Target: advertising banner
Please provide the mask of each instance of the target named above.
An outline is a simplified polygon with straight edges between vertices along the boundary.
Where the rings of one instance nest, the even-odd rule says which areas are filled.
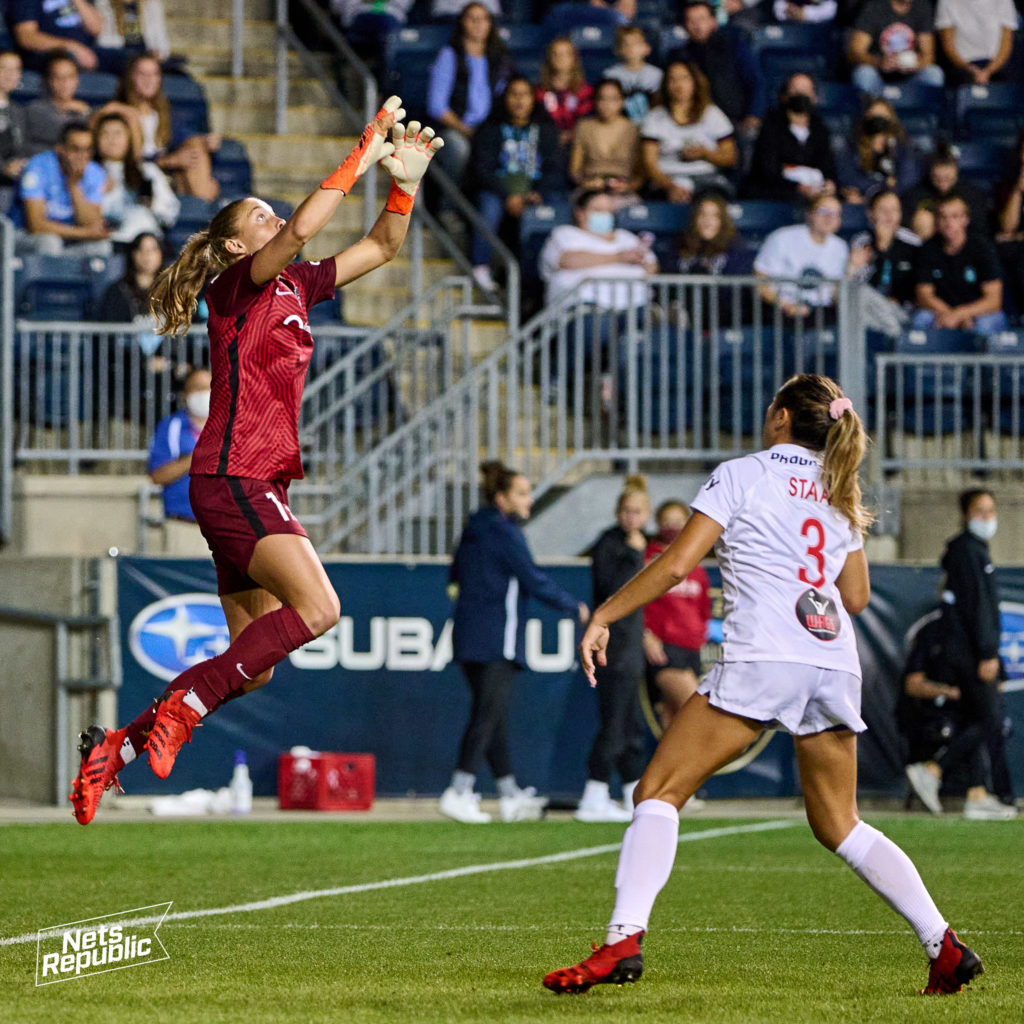
[[[257,796],[275,793],[277,757],[297,744],[321,751],[375,754],[377,795],[438,794],[448,783],[469,709],[469,693],[459,669],[451,660],[450,603],[446,595],[446,564],[332,561],[325,567],[341,599],[342,617],[337,626],[281,663],[267,687],[224,706],[197,728],[168,780],[160,781],[142,765],[124,773],[129,793],[162,794],[227,785],[235,750],[245,750]],[[125,557],[119,559],[118,578],[124,683],[119,696],[119,720],[132,718],[186,667],[226,649],[227,631],[217,598],[212,562]],[[511,713],[511,748],[518,781],[558,798],[578,797],[586,777],[586,758],[597,727],[596,699],[576,665],[576,623],[534,603],[527,629],[527,668],[517,682]],[[864,673],[864,716],[871,728],[861,743],[861,787],[896,792],[902,785],[901,747],[893,712],[908,630],[936,604],[938,570],[875,567],[871,607],[856,621]],[[790,739],[778,734],[742,766],[709,782],[709,796],[777,796],[797,793]],[[1012,684],[1024,678],[1024,571],[1000,571],[1004,605],[1004,652],[1012,678],[1007,702],[1012,712],[1019,697]],[[590,569],[583,563],[548,567],[555,580],[582,600],[590,601]],[[1011,739],[1011,754],[1024,765],[1024,751]],[[485,770],[480,783],[484,793],[494,790]],[[713,641],[705,651],[709,664],[718,653]],[[717,570],[710,571],[720,612]],[[712,640],[720,639],[720,623],[712,623]]]

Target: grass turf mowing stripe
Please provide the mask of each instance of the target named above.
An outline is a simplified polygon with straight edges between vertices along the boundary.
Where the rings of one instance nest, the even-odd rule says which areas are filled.
[[[355,894],[507,870],[514,870],[575,860],[617,851],[621,844],[613,843],[530,858],[465,866],[432,873],[331,888],[312,890],[235,905],[178,912],[160,916],[163,923],[235,913],[249,913],[327,897]],[[762,832],[790,828],[802,823],[794,820],[777,820],[746,825],[727,826],[680,834],[679,843],[710,839],[732,835]],[[37,933],[30,933],[17,936],[0,938],[0,948],[37,941]],[[134,926],[155,923],[159,918],[151,915],[124,922]]]

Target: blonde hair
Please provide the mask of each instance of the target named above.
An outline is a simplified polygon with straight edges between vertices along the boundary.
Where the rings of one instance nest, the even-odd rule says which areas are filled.
[[[569,73],[569,90],[578,91],[586,82],[584,70],[579,51],[568,36],[558,36],[548,44],[540,71],[539,80],[541,89],[546,91],[553,88],[552,84],[554,75],[553,52],[556,46],[567,45],[573,50],[574,63]]]
[[[831,417],[830,406],[835,400],[845,397],[839,385],[829,377],[813,374],[800,374],[790,378],[776,393],[773,405],[791,412],[791,440],[823,453],[823,482],[832,506],[849,520],[854,529],[864,535],[875,519],[875,513],[864,506],[858,472],[866,451],[867,435],[859,415],[850,407],[842,411],[836,420]]]
[[[649,501],[649,495],[647,487],[646,478],[641,474],[632,474],[627,476],[623,488],[617,500],[616,507],[616,513],[620,512],[624,502],[631,497],[639,495],[642,496]]]
[[[150,309],[158,323],[157,334],[178,334],[188,329],[197,306],[198,298],[208,279],[218,274],[240,258],[227,249],[225,242],[236,234],[238,215],[249,197],[231,202],[217,213],[208,227],[190,236],[176,260],[159,274],[150,291]]]

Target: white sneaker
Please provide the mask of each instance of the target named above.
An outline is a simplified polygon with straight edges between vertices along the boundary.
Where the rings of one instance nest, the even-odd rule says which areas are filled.
[[[534,820],[541,820],[549,798],[536,795],[536,790],[533,786],[518,791],[514,796],[500,798],[499,803],[500,817],[503,822],[510,822]]]
[[[458,793],[453,787],[449,787],[443,792],[440,802],[440,810],[442,814],[457,821],[468,824],[487,823],[491,822],[491,816],[479,808],[480,795],[473,792]]]
[[[932,774],[926,767],[924,763],[916,763],[905,766],[905,773],[910,784],[914,791],[928,810],[934,814],[941,815],[943,810],[939,797],[939,792],[941,785],[941,779]]]
[[[968,820],[1011,820],[1018,817],[1018,810],[1015,806],[1005,805],[991,795],[978,799],[965,801],[963,816]]]
[[[608,798],[603,802],[581,802],[573,816],[576,821],[593,823],[600,822],[612,822],[627,823],[632,820],[632,813],[614,800]]]
[[[472,275],[477,285],[485,292],[498,292],[497,285],[493,278],[489,265],[477,265],[472,268]]]

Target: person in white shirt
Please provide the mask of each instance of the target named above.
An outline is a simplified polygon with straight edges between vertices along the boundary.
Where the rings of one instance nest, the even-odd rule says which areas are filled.
[[[1014,34],[1019,24],[1019,16],[1012,0],[938,0],[935,18],[935,26],[942,49],[950,65],[955,83],[984,85],[1004,77],[1013,49]]]
[[[820,195],[811,203],[805,224],[780,228],[768,235],[754,261],[754,270],[758,277],[772,279],[759,286],[760,296],[770,304],[777,304],[786,316],[806,318],[815,307],[832,307],[835,302],[835,286],[817,281],[842,279],[846,271],[850,247],[836,233],[841,221],[842,207],[836,196]],[[777,280],[796,277],[801,283]]]
[[[634,233],[614,226],[615,199],[609,192],[586,190],[576,195],[573,206],[574,224],[557,226],[545,242],[539,257],[540,275],[546,284],[546,296],[548,308],[570,302],[591,304],[604,311],[626,312],[643,307],[647,299],[646,276],[658,270],[657,260],[650,248]]]
[[[670,590],[714,547],[721,569],[725,607],[722,658],[673,720],[635,790],[633,818],[622,843],[616,878],[617,897],[604,944],[582,963],[548,973],[543,984],[555,992],[580,993],[596,984],[636,982],[644,971],[641,944],[656,897],[669,880],[678,844],[678,810],[713,773],[743,752],[769,725],[792,733],[808,821],[815,838],[843,861],[913,928],[932,962],[924,994],[955,992],[983,970],[980,958],[955,937],[907,855],[882,833],[859,819],[856,797],[857,734],[867,728],[860,716],[860,666],[850,617],[867,608],[871,589],[862,538],[873,518],[862,502],[858,473],[868,443],[864,427],[852,404],[832,379],[808,373],[791,378],[778,391],[764,418],[763,451],[723,463],[709,477],[692,503],[693,514],[669,548],[594,612],[580,646],[580,662],[592,684],[596,666],[606,664],[609,626]]]

